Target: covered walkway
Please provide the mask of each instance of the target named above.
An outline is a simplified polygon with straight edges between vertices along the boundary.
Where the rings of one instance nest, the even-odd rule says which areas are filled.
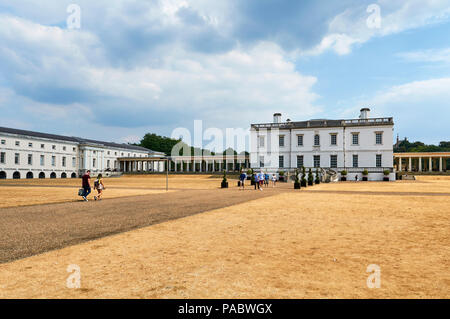
[[[447,163],[450,158],[450,152],[433,152],[419,153],[410,152],[406,153],[394,153],[394,163],[397,171],[420,172],[447,172]]]

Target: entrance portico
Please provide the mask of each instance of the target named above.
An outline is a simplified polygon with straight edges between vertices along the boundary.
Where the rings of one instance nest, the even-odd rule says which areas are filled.
[[[394,161],[397,171],[420,172],[443,172],[447,171],[447,162],[450,157],[450,152],[430,152],[418,153],[411,152],[407,153],[394,153]]]

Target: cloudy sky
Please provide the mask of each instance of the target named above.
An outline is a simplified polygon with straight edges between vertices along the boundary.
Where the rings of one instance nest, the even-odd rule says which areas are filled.
[[[373,116],[394,116],[397,134],[430,143],[449,140],[450,98],[450,0],[318,0],[155,0],[149,1],[139,0],[51,0],[0,0],[0,126],[4,126],[114,141],[136,141],[147,131],[169,136],[176,127],[192,127],[194,119],[203,120],[203,127],[246,128],[252,123],[271,121],[273,112],[282,112],[284,119],[305,120],[312,118],[356,118],[361,107],[371,107]],[[68,6],[73,3],[80,7],[81,28],[69,28],[68,23],[74,22]],[[377,21],[377,7],[381,17]]]

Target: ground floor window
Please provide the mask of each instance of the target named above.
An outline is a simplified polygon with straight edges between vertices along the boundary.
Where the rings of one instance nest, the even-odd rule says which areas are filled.
[[[376,157],[376,166],[377,168],[381,168],[382,166],[382,156],[381,154],[377,154]]]
[[[337,168],[337,155],[331,155],[330,158],[330,167],[333,168]]]
[[[302,168],[304,165],[304,157],[302,156],[297,156],[297,168]]]
[[[313,159],[314,165],[315,168],[319,168],[320,166],[320,155],[314,155]]]
[[[353,168],[358,168],[359,166],[359,162],[358,164],[359,160],[358,155],[353,155]]]
[[[280,155],[282,156],[279,156],[279,168],[284,168],[284,156]]]
[[[263,167],[264,167],[264,156],[259,156],[259,163],[260,165],[258,166]]]

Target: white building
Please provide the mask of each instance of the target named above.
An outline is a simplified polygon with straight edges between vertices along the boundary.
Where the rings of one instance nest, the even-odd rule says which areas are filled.
[[[297,168],[324,168],[331,169],[339,173],[343,170],[348,171],[348,180],[354,180],[356,176],[361,180],[363,170],[367,169],[369,173],[369,180],[383,180],[383,170],[391,170],[390,179],[394,181],[395,177],[393,170],[393,118],[369,118],[369,109],[363,107],[359,119],[341,120],[328,120],[324,119],[295,122],[289,120],[282,122],[280,113],[275,113],[273,123],[257,124],[251,124],[251,146],[250,159],[252,168],[270,172],[287,171],[292,172]]]
[[[159,157],[165,155],[160,152],[155,152],[142,147],[131,145],[98,141],[75,137],[71,137],[7,128],[0,127],[0,179],[23,178],[74,178],[79,176],[89,169],[93,174],[102,173],[107,175],[122,171],[131,171],[130,165],[136,165],[126,161],[120,162],[119,158],[150,157]],[[152,170],[150,166],[143,165],[140,170]],[[163,170],[159,166],[157,170]]]

